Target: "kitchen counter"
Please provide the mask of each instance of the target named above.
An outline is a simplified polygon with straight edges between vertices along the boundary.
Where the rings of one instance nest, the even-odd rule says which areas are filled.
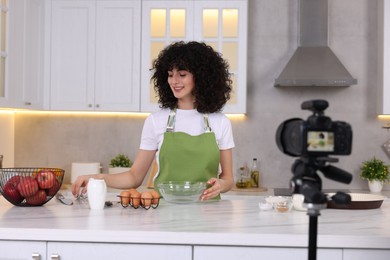
[[[308,216],[303,212],[293,210],[287,213],[279,213],[272,211],[260,211],[258,206],[261,196],[239,195],[234,192],[223,196],[222,200],[218,202],[203,202],[187,205],[171,204],[161,199],[159,208],[146,210],[142,208],[124,208],[118,203],[101,211],[89,210],[87,201],[76,202],[73,206],[66,206],[54,199],[42,207],[17,207],[12,205],[1,196],[0,201],[0,240],[49,241],[95,242],[120,243],[165,244],[186,245],[199,245],[297,247],[307,247],[308,241]],[[318,220],[318,247],[325,248],[361,248],[390,249],[390,200],[386,199],[383,203],[381,208],[369,210],[343,210],[327,209],[321,210],[321,215]],[[112,200],[118,200],[115,193],[109,193],[108,198]]]

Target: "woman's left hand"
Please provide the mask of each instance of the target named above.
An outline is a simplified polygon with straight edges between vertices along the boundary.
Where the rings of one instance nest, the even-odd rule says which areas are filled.
[[[219,179],[215,178],[210,178],[212,179],[208,180],[207,184],[211,185],[211,187],[205,190],[202,195],[201,198],[201,200],[208,200],[213,198],[217,196],[221,193],[221,184]]]

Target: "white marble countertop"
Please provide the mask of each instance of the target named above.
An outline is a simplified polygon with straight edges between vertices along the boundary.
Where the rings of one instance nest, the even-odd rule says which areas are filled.
[[[170,204],[162,199],[158,208],[146,210],[142,208],[123,208],[119,203],[100,211],[90,211],[87,201],[77,202],[72,206],[66,206],[54,199],[42,207],[15,207],[2,197],[0,199],[0,240],[57,241],[160,244],[264,246],[281,247],[307,247],[309,219],[305,212],[293,210],[287,213],[279,213],[272,211],[260,211],[258,205],[262,198],[258,193],[249,193],[229,192],[220,202],[202,202],[188,205]],[[318,219],[318,248],[379,248],[390,249],[390,200],[386,198],[380,209],[362,210],[345,210],[327,209],[321,210],[321,215]],[[117,201],[116,193],[110,193],[108,199]]]

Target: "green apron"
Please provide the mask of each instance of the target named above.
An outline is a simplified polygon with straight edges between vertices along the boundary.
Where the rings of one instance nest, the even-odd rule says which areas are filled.
[[[193,136],[183,132],[174,132],[175,119],[176,115],[176,109],[171,111],[169,116],[166,130],[159,154],[159,172],[154,181],[154,185],[156,188],[158,183],[169,181],[181,181],[202,182],[206,182],[213,177],[218,177],[218,173],[220,158],[220,152],[216,140],[215,135],[209,126],[208,115],[204,113],[204,133],[197,136]]]

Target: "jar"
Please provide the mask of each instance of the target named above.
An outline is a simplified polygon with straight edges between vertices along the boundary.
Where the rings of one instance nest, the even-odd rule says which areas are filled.
[[[238,169],[237,176],[236,187],[239,188],[247,188],[251,187],[251,180],[248,168],[243,166]]]

